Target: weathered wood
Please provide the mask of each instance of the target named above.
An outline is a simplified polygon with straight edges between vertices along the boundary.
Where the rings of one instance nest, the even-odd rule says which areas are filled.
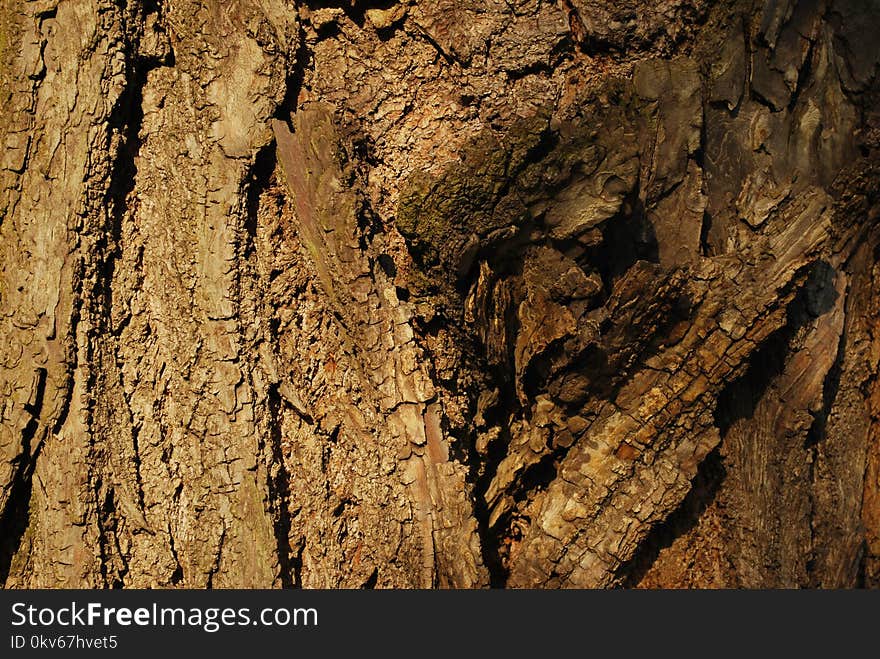
[[[0,579],[5,587],[630,587],[843,587],[880,585],[880,307],[878,174],[880,170],[880,40],[876,39],[877,0],[587,2],[415,0],[374,5],[354,0],[332,3],[65,0],[11,1],[0,8],[3,156],[0,189]]]

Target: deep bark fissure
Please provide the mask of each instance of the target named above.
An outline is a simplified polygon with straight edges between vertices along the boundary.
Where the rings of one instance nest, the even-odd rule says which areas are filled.
[[[611,294],[615,281],[631,269],[636,262],[641,260],[653,263],[659,263],[658,245],[654,227],[648,219],[642,202],[636,189],[626,201],[622,212],[606,221],[599,227],[602,233],[602,241],[595,248],[586,249],[581,261],[584,265],[594,267],[600,272],[604,287],[603,296],[596,301],[596,306],[602,306]]]
[[[804,61],[798,72],[798,76],[794,89],[791,94],[791,99],[787,108],[788,112],[793,112],[796,107],[804,88],[808,83],[812,71],[815,45],[815,41],[809,38],[809,44]]]
[[[175,546],[174,535],[170,525],[167,530],[169,541],[169,547],[171,555],[175,563],[175,567],[169,578],[169,582],[173,585],[176,585],[180,583],[184,580],[184,576],[183,568],[181,563]]]
[[[508,575],[500,554],[502,539],[507,520],[506,518],[498,519],[495,525],[490,526],[491,507],[486,499],[486,493],[495,475],[496,469],[505,456],[506,445],[510,442],[510,434],[502,424],[499,436],[489,443],[484,456],[477,455],[476,448],[472,448],[470,473],[473,480],[474,500],[474,512],[478,525],[482,558],[489,572],[489,585],[493,588],[501,588],[505,586]]]
[[[615,573],[615,581],[618,587],[629,588],[637,587],[645,576],[650,571],[662,550],[670,548],[677,539],[689,533],[699,524],[701,516],[714,501],[724,482],[726,472],[720,450],[717,446],[703,461],[699,466],[688,493],[679,505],[665,520],[655,525],[642,541],[633,556],[618,567]]]
[[[274,530],[280,567],[280,580],[283,588],[301,587],[299,574],[300,566],[296,565],[298,557],[291,556],[290,536],[291,532],[290,497],[290,477],[283,457],[281,422],[282,424],[281,408],[282,402],[276,386],[270,390],[268,398],[270,439],[270,451],[278,472],[273,478],[270,473],[268,488],[269,487],[270,500],[275,501],[273,514],[274,522]]]
[[[5,585],[10,573],[12,563],[21,546],[22,540],[31,522],[30,507],[33,483],[32,482],[33,474],[42,446],[42,441],[37,445],[31,454],[31,445],[39,426],[37,418],[33,418],[23,431],[21,443],[22,449],[21,456],[10,487],[10,494],[0,520],[0,585]]]
[[[112,507],[108,506],[108,496],[112,496],[112,490],[103,490],[103,480],[98,476],[93,479],[91,503],[94,511],[97,534],[97,556],[99,563],[100,587],[107,588],[109,576],[109,560],[107,534],[106,525],[112,522]]]
[[[832,283],[833,270],[824,260],[811,265],[805,274],[803,283],[786,309],[785,322],[765,339],[756,349],[750,358],[748,367],[741,377],[725,386],[718,396],[714,413],[715,423],[723,439],[733,424],[742,419],[752,419],[758,404],[771,384],[783,371],[798,331],[813,319],[830,310],[837,295]]]
[[[32,416],[21,433],[21,451],[17,460],[17,465],[9,488],[10,494],[0,517],[0,584],[5,584],[10,572],[12,562],[20,547],[23,538],[30,524],[30,507],[32,491],[32,478],[44,441],[42,434],[35,447],[33,444],[40,426],[40,417],[43,407],[47,378],[47,370],[39,367],[35,374],[31,398],[25,406],[25,410]]]
[[[275,108],[270,118],[282,121],[292,130],[292,114],[296,109],[299,95],[302,91],[308,68],[313,65],[312,56],[305,35],[305,30],[301,22],[297,27],[298,46],[290,61],[287,62],[287,71],[285,79],[284,94],[281,100]],[[276,162],[277,162],[277,144],[273,150]]]
[[[277,166],[276,145],[274,139],[266,145],[259,149],[246,179],[246,192],[244,222],[245,242],[242,256],[246,261],[250,258],[256,249],[257,232],[259,219],[258,215],[261,196],[269,187]]]
[[[81,260],[80,267],[84,273],[97,266],[93,290],[80,292],[89,308],[88,319],[94,328],[84,349],[88,356],[83,364],[88,390],[99,390],[98,384],[109,380],[99,365],[105,358],[115,359],[116,342],[130,320],[127,312],[118,327],[113,327],[116,263],[122,252],[122,226],[130,210],[129,200],[135,189],[138,171],[137,162],[142,145],[140,134],[144,117],[143,94],[149,71],[163,64],[144,57],[139,52],[145,17],[150,9],[159,12],[160,3],[147,3],[129,8],[124,2],[120,4],[123,25],[126,84],[107,119],[107,144],[109,153],[116,135],[119,140],[115,153],[111,153],[111,168],[104,197],[105,225],[90,253]],[[100,573],[104,587],[122,587],[128,570],[126,552],[122,551],[117,531],[121,512],[115,504],[114,484],[107,482],[108,457],[102,439],[90,432],[88,455],[90,479],[93,483],[94,499],[93,503],[98,535]],[[140,512],[146,510],[138,433],[128,401],[123,397],[131,444],[135,491]],[[95,420],[96,400],[91,400],[86,407],[86,426],[94,430],[97,426]],[[113,558],[121,562],[121,571],[111,571]],[[124,387],[121,372],[111,386]]]

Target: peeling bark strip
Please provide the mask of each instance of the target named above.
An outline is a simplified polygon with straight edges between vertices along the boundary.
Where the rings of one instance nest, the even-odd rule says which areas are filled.
[[[369,225],[363,229],[360,222],[368,212],[355,186],[354,173],[342,171],[344,152],[337,136],[330,107],[312,104],[298,111],[293,118],[293,134],[281,120],[273,122],[280,164],[295,205],[299,234],[310,255],[324,292],[328,297],[345,350],[355,359],[355,366],[366,386],[360,406],[373,406],[383,425],[373,430],[396,451],[397,469],[412,506],[421,561],[416,585],[427,588],[432,586],[471,587],[485,582],[472,507],[468,500],[465,466],[449,461],[449,448],[441,427],[437,390],[428,375],[423,354],[414,341],[411,305],[400,301],[393,286],[381,270],[370,267],[378,255],[370,245]],[[352,424],[364,441],[370,441],[367,431]]]
[[[231,5],[175,0],[13,0],[0,7],[0,138],[0,579],[5,587],[843,587],[880,585],[880,201],[880,42],[875,37],[878,0],[538,2],[241,2]]]

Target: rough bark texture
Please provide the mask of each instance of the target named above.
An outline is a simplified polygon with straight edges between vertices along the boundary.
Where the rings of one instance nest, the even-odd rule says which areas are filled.
[[[387,1],[1,0],[0,21],[2,172],[0,206],[0,582],[7,587],[839,587],[880,586],[880,50],[877,0],[557,0],[423,0]]]

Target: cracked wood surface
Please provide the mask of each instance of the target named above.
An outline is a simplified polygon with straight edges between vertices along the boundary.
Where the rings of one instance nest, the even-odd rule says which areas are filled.
[[[843,587],[880,585],[880,295],[878,178],[880,159],[880,43],[875,39],[877,0],[450,1],[446,0],[198,3],[187,0],[9,0],[0,7],[3,157],[0,184],[0,575],[4,587]]]

